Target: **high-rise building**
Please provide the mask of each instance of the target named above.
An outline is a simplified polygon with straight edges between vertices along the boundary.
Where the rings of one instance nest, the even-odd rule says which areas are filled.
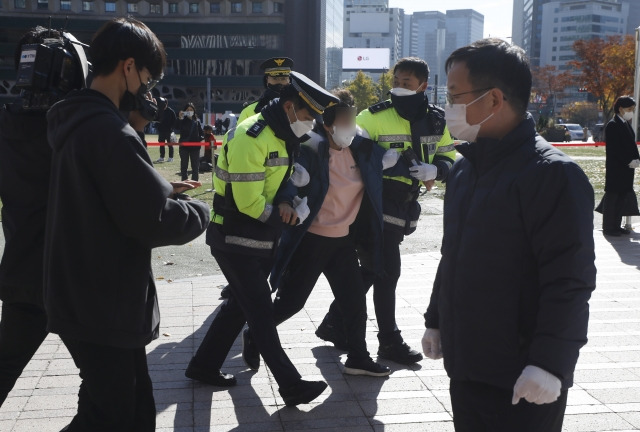
[[[540,52],[540,65],[554,65],[560,70],[566,70],[572,68],[566,63],[577,58],[573,49],[573,43],[577,40],[587,40],[595,38],[603,38],[614,35],[624,35],[628,32],[629,3],[612,0],[566,0],[549,2],[543,6],[541,47]]]
[[[515,44],[521,46],[526,52],[530,59],[532,66],[538,66],[540,63],[540,51],[542,32],[542,6],[552,0],[514,0],[513,5],[512,39]]]
[[[440,84],[444,82],[444,63],[446,59],[446,47],[447,25],[446,14],[438,11],[427,11],[423,12],[416,12],[412,15],[411,22],[411,55],[419,57],[426,60],[430,67],[430,74],[429,81],[432,85],[435,81],[435,76],[438,75]]]
[[[340,86],[342,77],[342,57],[343,35],[343,15],[344,9],[343,4],[343,0],[326,0],[325,12],[324,16],[326,17],[325,43],[326,57],[325,65],[326,73],[326,89],[332,89]]]
[[[456,49],[467,45],[483,38],[484,24],[484,16],[475,10],[469,9],[461,9],[457,10],[446,10],[446,48],[447,55]]]

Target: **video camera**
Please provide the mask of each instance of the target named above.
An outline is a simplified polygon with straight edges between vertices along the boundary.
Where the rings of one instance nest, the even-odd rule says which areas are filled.
[[[86,87],[86,83],[89,72],[89,64],[82,46],[87,46],[80,42],[71,34],[63,32],[62,37],[45,39],[43,43],[23,45],[18,68],[16,87],[21,88],[21,107],[26,110],[46,110],[72,90]]]

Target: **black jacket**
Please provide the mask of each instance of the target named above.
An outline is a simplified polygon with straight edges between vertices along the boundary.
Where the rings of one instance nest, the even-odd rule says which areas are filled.
[[[42,307],[43,275],[42,268],[47,201],[51,160],[51,149],[47,142],[47,124],[44,112],[31,113],[18,112],[11,106],[0,110],[0,198],[2,202],[2,224],[5,240],[5,246],[0,265],[0,299],[5,302],[15,302],[26,303]]]
[[[175,120],[180,133],[179,142],[201,142],[204,137],[204,132],[201,125],[200,121],[197,119],[192,120],[186,116],[182,119]]]
[[[633,192],[634,178],[635,171],[627,165],[633,160],[640,159],[640,157],[633,130],[629,123],[623,120],[617,115],[607,123],[605,130],[606,152],[606,166],[605,191],[618,193]]]
[[[502,140],[479,139],[477,143],[459,145],[457,150],[464,156],[454,164],[448,178],[444,207],[444,233],[441,259],[429,307],[425,315],[427,328],[440,328],[445,367],[451,379],[476,381],[511,390],[526,364],[537,366],[559,377],[565,389],[571,386],[580,348],[586,343],[589,312],[588,300],[595,286],[593,223],[593,190],[585,174],[572,160],[536,134],[534,120],[529,117]]]
[[[151,248],[173,244],[183,244],[199,236],[208,226],[209,208],[205,203],[198,201],[177,201],[170,198],[172,186],[157,173],[139,137],[113,103],[102,94],[92,90],[74,91],[64,100],[53,106],[48,113],[48,137],[53,150],[53,159],[45,241],[45,306],[49,319],[48,330],[61,335],[104,345],[126,348],[142,347],[158,336],[159,314],[155,285],[151,269]]]
[[[176,122],[176,114],[169,106],[162,111],[157,127],[158,133],[158,139],[168,141],[172,132],[173,132],[174,125]]]

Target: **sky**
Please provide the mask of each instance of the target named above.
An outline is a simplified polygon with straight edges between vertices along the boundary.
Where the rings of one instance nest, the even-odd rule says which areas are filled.
[[[405,13],[412,13],[416,11],[420,11],[439,10],[443,12],[448,9],[473,9],[484,15],[484,37],[488,36],[506,38],[511,36],[511,29],[513,5],[513,0],[446,0],[445,2],[433,0],[389,0],[389,7],[396,7],[405,9]],[[446,7],[441,6],[445,3]]]

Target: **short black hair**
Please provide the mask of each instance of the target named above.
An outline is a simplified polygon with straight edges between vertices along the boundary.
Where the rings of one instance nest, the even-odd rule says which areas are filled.
[[[406,57],[399,60],[395,65],[393,71],[394,75],[398,71],[412,72],[411,73],[422,82],[424,82],[428,80],[430,72],[429,67],[426,61],[420,58],[416,57]]]
[[[43,43],[46,38],[61,38],[62,34],[58,30],[50,29],[40,26],[31,29],[24,34],[18,42],[14,52],[14,57],[15,69],[18,70],[23,46],[31,44],[38,44]]]
[[[350,91],[345,88],[340,88],[332,91],[331,93],[339,99],[339,101],[336,105],[332,105],[332,106],[325,109],[322,116],[323,124],[327,126],[332,126],[335,121],[337,113],[339,110],[339,108],[351,108],[355,106],[354,98]]]
[[[523,49],[497,38],[489,38],[480,40],[454,51],[445,62],[445,69],[447,74],[456,62],[464,62],[469,71],[469,80],[476,89],[486,88],[498,88],[504,93],[507,101],[518,114],[525,114],[529,103],[532,85],[532,76],[528,59]]]
[[[208,125],[203,126],[203,131],[205,131],[209,130],[213,131],[213,127],[211,125],[207,124]]]
[[[163,44],[151,30],[143,22],[127,17],[113,18],[103,25],[94,36],[89,49],[90,59],[92,63],[94,75],[108,75],[114,71],[119,61],[131,58],[135,60],[137,69],[141,70],[146,67],[154,79],[160,79],[166,64],[166,54]]]
[[[619,114],[619,109],[622,108],[628,108],[632,107],[636,105],[636,102],[631,96],[625,95],[617,98],[614,104],[614,110],[615,114]]]

